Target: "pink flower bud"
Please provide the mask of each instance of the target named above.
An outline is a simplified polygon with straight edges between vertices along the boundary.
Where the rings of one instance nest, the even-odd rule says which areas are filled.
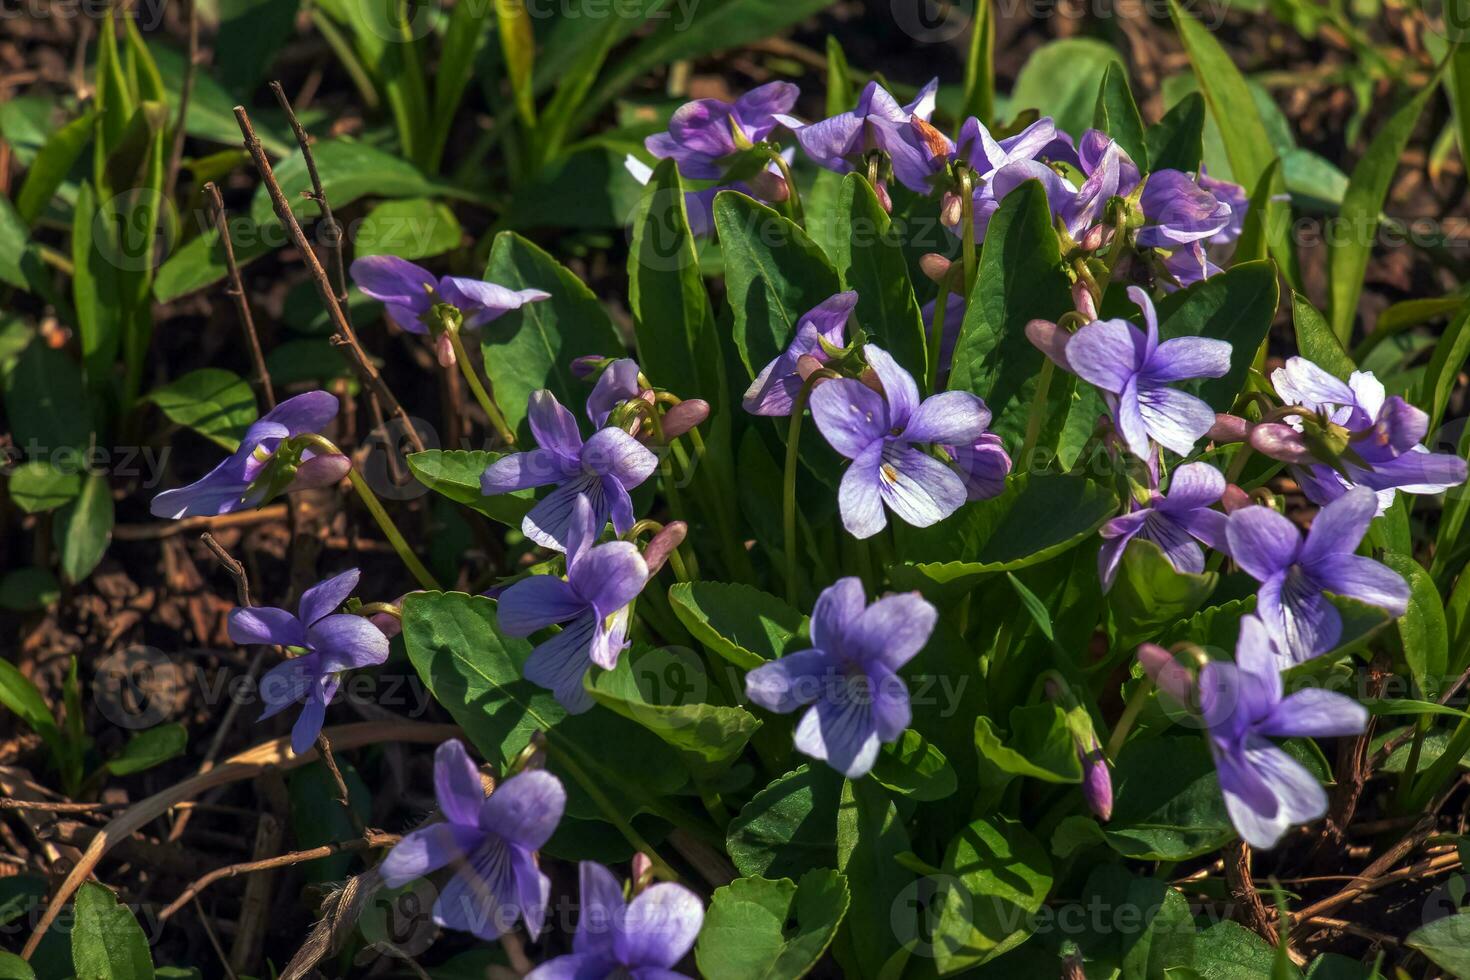
[[[1092,292],[1085,282],[1079,280],[1073,283],[1071,291],[1074,307],[1083,318],[1085,323],[1090,323],[1098,319],[1098,313]]]
[[[1140,664],[1159,690],[1175,700],[1181,706],[1191,705],[1194,688],[1194,679],[1189,669],[1178,662],[1170,652],[1154,644],[1144,643],[1137,649],[1137,656]]]
[[[1035,318],[1027,323],[1025,330],[1028,340],[1053,362],[1064,369],[1071,371],[1066,356],[1066,347],[1071,335],[1067,331],[1053,322]]]
[[[682,435],[702,423],[710,416],[710,405],[702,399],[686,399],[670,407],[663,415],[662,424],[665,440],[671,440]]]
[[[1222,496],[1221,501],[1224,510],[1227,514],[1251,505],[1250,495],[1242,488],[1234,484],[1228,484]]]
[[[813,373],[824,368],[824,363],[816,357],[810,354],[804,354],[798,357],[796,368],[799,376],[805,381],[809,379]]]
[[[940,217],[943,224],[949,227],[954,227],[959,224],[963,216],[963,203],[961,197],[952,191],[948,191],[942,196]]]
[[[346,477],[351,468],[351,460],[346,455],[337,453],[327,453],[309,458],[300,463],[288,488],[288,492],[333,486]]]
[[[649,541],[644,550],[643,556],[650,578],[660,570],[667,560],[669,554],[681,545],[687,534],[687,523],[680,521],[671,521]]]
[[[435,350],[436,358],[440,366],[447,369],[456,366],[456,356],[453,345],[447,332],[441,332],[435,340]]]
[[[1244,442],[1249,438],[1253,424],[1242,417],[1226,413],[1218,413],[1214,424],[1206,434],[1207,439],[1218,444],[1224,444]]]
[[[1092,812],[1102,821],[1110,820],[1113,804],[1113,790],[1109,766],[1100,748],[1096,748],[1080,755],[1084,772],[1082,788],[1083,796]]]
[[[1308,463],[1313,461],[1313,457],[1301,433],[1284,423],[1263,423],[1253,427],[1249,435],[1249,444],[1256,451],[1273,459],[1289,463]]]
[[[1103,247],[1111,236],[1111,229],[1102,224],[1095,224],[1084,234],[1079,244],[1084,251],[1091,252],[1097,251]]]
[[[632,889],[635,894],[643,890],[645,886],[653,880],[653,868],[651,860],[647,855],[640,851],[635,853],[631,861]]]
[[[922,272],[927,278],[936,283],[942,283],[949,272],[953,262],[949,259],[937,253],[928,253],[920,257],[919,264]]]
[[[750,179],[748,183],[757,198],[773,203],[781,203],[787,200],[791,194],[783,177],[779,174],[764,170]]]
[[[875,188],[876,195],[881,206],[886,213],[892,214],[892,201],[888,190],[886,184],[880,181]]]

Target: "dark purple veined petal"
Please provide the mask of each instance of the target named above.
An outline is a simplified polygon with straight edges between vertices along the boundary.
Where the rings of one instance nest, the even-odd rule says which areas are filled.
[[[748,699],[761,707],[778,714],[786,714],[813,702],[825,693],[830,685],[838,682],[838,668],[832,656],[822,649],[814,648],[794,652],[750,670],[745,676],[745,688]]]
[[[350,276],[364,295],[384,303],[411,309],[417,312],[426,312],[431,304],[429,290],[438,287],[437,279],[425,269],[398,256],[378,255],[359,258],[353,261],[349,269]]]
[[[538,939],[544,927],[550,911],[550,899],[551,883],[549,877],[540,870],[531,851],[518,847],[510,847],[509,852],[510,864],[518,901],[527,932],[532,940]]]
[[[1271,377],[1272,383],[1278,395],[1289,404],[1299,404],[1315,411],[1341,406],[1352,406],[1356,404],[1356,397],[1350,386],[1303,357],[1292,357],[1287,359],[1284,366],[1273,371]]]
[[[901,593],[882,597],[870,605],[853,621],[848,624],[844,644],[844,653],[866,664],[880,664],[895,672],[916,656],[928,641],[938,617],[935,607],[916,593]]]
[[[533,488],[563,481],[577,474],[580,468],[574,458],[570,459],[545,449],[535,449],[524,452],[508,454],[493,461],[481,476],[481,492],[487,496]]]
[[[231,641],[240,644],[264,644],[303,647],[307,644],[306,629],[300,620],[288,611],[273,607],[238,607],[230,611],[227,620],[227,631]]]
[[[292,727],[291,742],[293,754],[304,755],[312,749],[324,725],[326,709],[337,692],[339,682],[334,676],[318,676],[308,687],[301,711]]]
[[[573,503],[571,517],[567,524],[566,539],[566,560],[568,569],[577,561],[578,557],[596,544],[606,525],[606,515],[599,515],[590,500],[585,494],[581,494]]]
[[[1067,340],[1066,358],[1071,371],[1084,380],[1105,391],[1119,395],[1131,380],[1136,377],[1143,363],[1145,335],[1124,319],[1095,321],[1082,327]]]
[[[440,893],[433,907],[433,920],[445,928],[469,933],[490,942],[512,929],[522,912],[511,859],[511,847],[493,834],[486,834],[476,849],[470,853]]]
[[[606,962],[614,959],[614,937],[622,928],[625,903],[621,883],[605,866],[591,861],[581,861],[579,865],[580,904],[579,919],[572,946],[579,956],[596,957]]]
[[[1138,387],[1138,405],[1140,415],[1149,438],[1160,445],[1180,455],[1188,455],[1214,424],[1215,412],[1207,403],[1193,395],[1171,388],[1153,385],[1140,380]]]
[[[880,472],[885,444],[881,439],[870,444],[851,464],[841,478],[838,495],[839,511],[845,529],[856,538],[862,539],[870,537],[882,530],[888,524],[880,484]]]
[[[1309,771],[1285,752],[1263,738],[1251,737],[1245,743],[1240,757],[1229,766],[1233,775],[1227,788],[1226,769],[1220,769],[1221,785],[1232,821],[1244,840],[1252,846],[1263,849],[1273,847],[1289,827],[1319,819],[1327,810],[1326,792]],[[1274,805],[1269,810],[1237,791],[1246,788],[1246,781],[1239,776],[1243,772],[1250,772],[1252,786],[1264,786],[1271,795]]]
[[[1354,488],[1318,512],[1300,550],[1299,561],[1305,566],[1314,566],[1330,556],[1353,555],[1365,535],[1377,511],[1377,499],[1373,492],[1364,488]]]
[[[470,827],[478,827],[478,814],[486,793],[478,769],[458,739],[449,739],[436,749],[434,760],[434,779],[436,796],[441,812],[450,823]]]
[[[912,721],[912,711],[909,691],[901,677],[883,662],[869,663],[866,670],[872,704],[871,713],[873,725],[880,742],[893,742],[899,738]]]
[[[809,631],[813,646],[834,651],[844,649],[848,627],[862,614],[866,604],[866,597],[861,579],[856,576],[847,576],[839,579],[820,593],[813,608]]]
[[[1432,453],[1419,446],[1396,458],[1382,463],[1375,463],[1372,470],[1354,474],[1362,485],[1375,490],[1397,489],[1412,494],[1437,494],[1467,481],[1467,464],[1464,458],[1448,453]]]
[[[1281,638],[1282,647],[1294,663],[1300,663],[1327,652],[1335,647],[1341,637],[1343,626],[1341,614],[1322,593],[1319,584],[1294,567],[1263,582],[1257,596],[1257,613],[1268,628]]]
[[[607,522],[608,504],[603,480],[595,475],[585,475],[563,484],[533,506],[523,519],[522,530],[530,539],[545,547],[561,551],[566,550],[569,531],[578,497],[586,496],[598,527]]]
[[[824,697],[806,711],[796,728],[794,744],[798,751],[824,762],[850,779],[861,778],[871,770],[881,745],[872,715],[872,700],[868,687],[868,677],[861,675],[842,677],[842,683],[829,686]]]
[[[533,288],[515,290],[493,283],[471,278],[445,276],[440,282],[440,292],[444,301],[459,308],[463,316],[463,328],[480,327],[497,319],[505,313],[523,307],[526,303],[548,300],[552,294]]]
[[[733,106],[733,113],[748,137],[753,142],[765,139],[778,123],[777,117],[790,112],[799,96],[800,90],[795,84],[783,81],[773,81],[756,87],[737,98]]]
[[[1156,507],[1165,513],[1178,514],[1209,506],[1219,502],[1225,490],[1226,480],[1217,468],[1205,462],[1195,462],[1181,465],[1174,470],[1167,495],[1156,503]]]
[[[862,118],[854,112],[845,112],[833,117],[803,126],[795,131],[796,139],[809,158],[820,167],[840,173],[848,172],[853,168],[848,158],[856,155],[861,149],[865,125]]]
[[[868,343],[864,348],[864,355],[880,382],[887,405],[888,427],[901,430],[906,427],[919,406],[919,394],[917,385],[912,375],[895,361],[884,349]]]
[[[1136,234],[1137,243],[1142,247],[1167,247],[1183,245],[1212,237],[1224,229],[1230,222],[1230,207],[1194,181],[1187,173],[1165,169],[1150,174],[1142,192],[1140,203],[1144,217],[1144,225]]]
[[[605,670],[615,669],[622,652],[630,645],[626,639],[631,615],[630,607],[624,606],[598,621],[588,648],[588,658],[595,665]]]
[[[1166,558],[1177,571],[1188,574],[1199,574],[1205,570],[1203,551],[1185,527],[1171,515],[1155,510],[1145,522],[1139,536],[1151,541],[1160,547]]]
[[[564,625],[562,631],[534,648],[523,669],[524,678],[551,691],[560,705],[570,713],[579,715],[593,707],[593,700],[583,687],[582,680],[590,664],[588,652],[598,621],[596,615],[590,611]]]
[[[523,637],[554,624],[564,623],[588,611],[589,605],[560,577],[553,575],[533,575],[513,583],[502,592],[498,600],[497,621],[501,631],[511,637]]]
[[[672,969],[692,948],[703,924],[704,911],[698,896],[687,888],[670,882],[662,882],[651,886],[631,900],[623,914],[623,928],[614,934],[613,941],[617,959],[632,970],[635,975],[642,976],[640,968]]]
[[[1151,512],[1151,509],[1143,509],[1108,520],[1099,531],[1103,540],[1098,553],[1098,572],[1104,591],[1110,591],[1128,544],[1142,529]]]
[[[647,567],[636,545],[627,541],[612,541],[584,551],[568,569],[569,585],[585,604],[594,609],[599,618],[607,616],[631,602],[642,590],[648,576]]]
[[[604,425],[613,408],[621,403],[638,397],[640,390],[638,379],[640,371],[638,364],[630,358],[619,358],[604,368],[586,402],[586,414],[596,427]]]
[[[360,577],[360,570],[350,569],[322,581],[303,592],[298,608],[301,622],[309,625],[337,610],[347,599],[356,588]]]
[[[379,863],[378,870],[388,888],[396,888],[454,863],[465,861],[480,845],[484,834],[475,827],[446,822],[433,824],[406,834]]]
[[[1240,670],[1258,678],[1270,704],[1274,705],[1280,701],[1282,690],[1280,672],[1293,665],[1282,649],[1276,637],[1257,615],[1249,615],[1241,618],[1236,648],[1236,662]]]
[[[891,442],[884,446],[877,469],[878,489],[884,504],[906,523],[916,527],[931,526],[951,515],[967,501],[965,484],[950,468],[933,457],[901,443]]]
[[[300,703],[307,697],[320,675],[319,662],[314,653],[286,660],[265,673],[259,683],[259,694],[265,706],[258,720],[265,720],[293,705]]]
[[[1229,371],[1232,346],[1229,342],[1199,337],[1180,337],[1161,342],[1141,371],[1149,380],[1160,383],[1205,378],[1221,377]]]
[[[580,458],[585,471],[615,479],[627,490],[641,485],[658,467],[658,458],[649,449],[622,429],[609,427],[600,429],[590,437],[582,448]]]
[[[968,501],[987,499],[997,496],[1004,492],[1007,486],[1006,480],[1012,469],[1012,461],[1000,437],[990,433],[984,433],[971,445],[946,445],[942,447],[951,458],[954,471],[959,475],[965,486]]]
[[[1407,608],[1411,593],[1407,582],[1395,571],[1371,558],[1352,554],[1335,554],[1303,567],[1320,587],[1339,595],[1346,596],[1383,609],[1395,617],[1403,615]]]

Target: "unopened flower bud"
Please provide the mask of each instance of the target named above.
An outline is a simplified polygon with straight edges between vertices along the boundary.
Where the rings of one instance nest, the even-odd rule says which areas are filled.
[[[1024,329],[1028,340],[1053,362],[1064,369],[1070,370],[1066,355],[1066,348],[1071,334],[1054,322],[1040,319],[1035,319],[1028,322]]]
[[[640,851],[635,853],[631,861],[632,889],[634,894],[641,892],[653,880],[653,867],[651,859]]]
[[[748,180],[750,187],[756,197],[772,203],[782,203],[789,198],[790,192],[785,180],[779,173],[774,173],[769,170],[763,170]]]
[[[1113,790],[1108,762],[1099,746],[1088,751],[1079,753],[1084,773],[1082,788],[1083,795],[1091,811],[1102,821],[1110,820],[1113,804]]]
[[[288,488],[288,492],[334,486],[347,475],[351,468],[351,460],[346,455],[337,453],[328,453],[307,458],[299,464]]]
[[[1189,669],[1182,664],[1167,650],[1154,644],[1146,643],[1137,648],[1137,657],[1141,666],[1159,690],[1173,699],[1181,706],[1188,706],[1191,702],[1194,689],[1194,679]]]
[[[1060,980],[1088,980],[1084,968],[1082,955],[1076,944],[1069,942],[1070,948],[1063,951],[1061,961]]]
[[[435,339],[435,350],[436,358],[440,366],[447,369],[456,366],[456,354],[448,332],[441,332]]]
[[[1263,423],[1252,427],[1249,436],[1249,445],[1256,451],[1273,459],[1289,463],[1307,463],[1313,461],[1313,456],[1302,435],[1289,425],[1282,423]]]
[[[670,553],[680,546],[687,534],[687,524],[682,521],[671,521],[650,539],[643,552],[643,556],[650,578],[660,570],[667,560]]]
[[[823,362],[811,354],[803,354],[798,357],[796,367],[798,375],[805,381],[809,379],[813,373],[826,367]]]
[[[891,214],[893,206],[891,198],[886,183],[880,181],[874,188],[880,205],[887,214]]]
[[[1221,497],[1221,501],[1224,511],[1228,514],[1251,505],[1251,497],[1244,489],[1234,484],[1228,484]]]
[[[710,406],[705,400],[695,398],[684,400],[670,407],[664,414],[662,420],[663,433],[666,441],[680,436],[704,422],[710,415]]]
[[[601,355],[584,355],[574,358],[570,363],[569,368],[572,375],[580,379],[586,379],[599,375],[603,369],[612,360]]]
[[[1095,224],[1085,232],[1079,244],[1084,251],[1095,252],[1104,247],[1111,236],[1111,229],[1102,224]]]
[[[953,263],[946,257],[937,253],[927,253],[920,258],[919,263],[921,270],[926,277],[937,284],[943,282],[948,274]]]
[[[1226,413],[1218,413],[1214,424],[1205,435],[1207,439],[1218,444],[1224,444],[1244,442],[1250,437],[1252,423],[1242,417]]]
[[[1071,291],[1074,307],[1085,323],[1090,323],[1098,319],[1098,312],[1092,291],[1084,281],[1079,280],[1073,283]]]
[[[388,612],[377,612],[368,617],[369,621],[390,639],[400,634],[402,629],[401,617]],[[391,604],[401,609],[403,596]]]
[[[946,191],[942,198],[940,215],[942,223],[948,227],[957,227],[963,217],[963,203],[961,197],[952,191]]]

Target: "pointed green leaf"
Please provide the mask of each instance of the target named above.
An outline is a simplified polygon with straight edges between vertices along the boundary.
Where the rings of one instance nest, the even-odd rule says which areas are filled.
[[[797,980],[813,968],[832,941],[851,901],[845,877],[832,869],[819,869],[806,873],[796,885],[789,879],[742,878],[714,891],[695,950],[700,975],[711,980]]]

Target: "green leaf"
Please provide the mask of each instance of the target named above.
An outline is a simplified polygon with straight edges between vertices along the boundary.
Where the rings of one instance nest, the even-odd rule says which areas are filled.
[[[744,195],[725,190],[716,196],[713,211],[726,268],[727,299],[733,316],[732,333],[735,345],[751,379],[771,360],[783,352],[794,335],[800,317],[841,289],[838,277],[821,250],[804,231],[778,213]]]
[[[1104,74],[1110,65],[1122,66],[1123,58],[1112,45],[1092,38],[1076,37],[1047,42],[1033,52],[1022,67],[1013,88],[1010,103],[1013,113],[1034,108],[1054,119],[1058,129],[1078,139],[1093,122],[1095,105]]]
[[[324,190],[335,212],[364,197],[389,198],[430,198],[438,196],[465,197],[464,192],[441,180],[427,176],[406,159],[364,143],[343,139],[327,139],[312,143],[312,152]],[[274,168],[282,191],[298,219],[316,215],[317,205],[304,194],[313,188],[303,157],[298,149]],[[271,198],[265,187],[261,186],[252,199],[250,217],[257,225],[274,225],[275,219]]]
[[[77,892],[71,941],[73,964],[77,977],[89,980],[153,980],[154,969],[146,936],[128,907],[120,904],[112,892],[100,884],[85,882]]]
[[[588,354],[614,354],[623,347],[604,308],[583,282],[539,247],[509,231],[496,236],[484,278],[511,289],[539,288],[551,294],[547,300],[527,304],[482,327],[481,350],[496,401],[512,428],[520,428],[525,418],[528,396],[538,389],[549,388],[564,405],[579,409],[591,389],[571,374],[571,359]]]
[[[411,453],[406,457],[410,472],[428,488],[501,523],[518,528],[522,519],[535,503],[532,490],[524,490],[490,496],[482,494],[480,479],[486,468],[503,453],[480,450],[427,450],[420,453]]]
[[[1045,849],[1019,822],[1000,816],[974,820],[949,843],[942,866],[947,879],[943,889],[938,921],[933,938],[936,966],[942,975],[983,963],[1023,942],[1035,926],[1031,918],[1044,902],[1053,882],[1050,860]]]
[[[1470,975],[1470,912],[1461,911],[1432,921],[1411,932],[1405,940],[1406,945],[1418,951],[1435,964],[1453,975],[1462,976]]]
[[[1411,594],[1405,613],[1395,621],[1410,672],[1420,695],[1426,698],[1438,698],[1445,683],[1449,657],[1449,639],[1443,602],[1432,577],[1417,561],[1407,555],[1389,552],[1382,556],[1383,563],[1404,578],[1409,584]]]
[[[1298,351],[1305,358],[1342,380],[1346,381],[1356,367],[1325,319],[1308,298],[1296,292],[1291,292],[1293,323]]]
[[[300,0],[218,0],[219,36],[229,38],[231,43],[221,45],[214,58],[217,77],[224,90],[238,93],[241,98],[254,91],[264,74],[275,61],[277,53],[291,36],[300,6]]]
[[[1024,335],[1025,323],[1037,318],[1054,321],[1071,308],[1070,285],[1061,265],[1060,248],[1043,188],[1038,181],[1028,180],[1002,200],[990,223],[978,262],[977,280],[954,351],[949,388],[973,392],[983,398],[995,417],[991,429],[1014,448],[1020,445],[1034,409],[1035,391],[1044,356]],[[1054,445],[1071,399],[1070,376],[1056,371],[1048,388],[1047,415],[1041,446]]]
[[[498,31],[505,69],[510,82],[517,110],[527,127],[535,127],[536,111],[531,87],[536,47],[531,19],[523,0],[506,0],[495,4]]]
[[[107,761],[106,769],[115,776],[123,776],[149,769],[181,754],[187,746],[187,732],[181,724],[169,723],[156,726],[133,735],[118,755]]]
[[[676,584],[669,589],[670,604],[679,620],[701,644],[741,668],[751,669],[805,645],[806,617],[780,599],[744,584],[699,581]]]
[[[10,473],[9,490],[11,498],[19,508],[27,513],[38,513],[56,509],[74,499],[81,491],[81,477],[79,473],[59,470],[53,463],[43,460],[33,460],[19,465]]]
[[[30,964],[19,956],[13,953],[0,951],[0,980],[34,980],[35,975]]]
[[[1160,334],[1165,340],[1188,335],[1226,341],[1232,344],[1231,367],[1225,376],[1186,386],[1218,412],[1228,412],[1245,384],[1251,364],[1268,333],[1278,305],[1279,291],[1275,269],[1269,261],[1255,261],[1237,265],[1194,286],[1171,295],[1159,303]]]
[[[0,659],[0,703],[41,737],[55,750],[61,746],[60,732],[52,715],[38,689],[20,670],[7,660]]]
[[[756,794],[730,823],[727,833],[727,849],[731,860],[742,875],[775,878],[798,878],[808,871],[837,864],[835,833],[838,801],[843,783],[841,777],[825,766],[806,764],[779,777]]]
[[[637,647],[622,654],[613,671],[595,671],[585,683],[594,700],[654,733],[674,748],[691,752],[712,763],[725,762],[739,753],[762,722],[743,708],[705,703],[711,685],[699,658],[691,651],[675,647]]]
[[[944,799],[954,794],[958,785],[956,773],[940,750],[914,729],[906,729],[897,741],[883,745],[871,772],[872,777],[889,790],[899,795],[922,802]]]
[[[30,165],[15,201],[15,208],[22,221],[33,226],[63,183],[92,138],[96,114],[88,110],[52,133]]]
[[[1086,931],[1075,937],[1088,963],[1096,966],[1099,975],[1109,975],[1115,969],[1124,977],[1140,980],[1164,977],[1166,968],[1193,962],[1196,931],[1189,904],[1180,891],[1159,878],[1137,877],[1120,864],[1104,864],[1096,866],[1088,877],[1077,904],[1081,909],[1096,908],[1136,911],[1127,928],[1118,928],[1108,915],[1094,921]],[[1070,911],[1059,910],[1058,921]]]
[[[121,271],[113,260],[118,251],[112,241],[113,227],[106,214],[98,209],[97,192],[90,183],[84,181],[78,191],[73,214],[71,251],[73,264],[72,296],[79,328],[83,363],[90,391],[101,395],[108,390],[122,336],[124,315],[120,298]]]
[[[1051,783],[1080,783],[1083,775],[1075,744],[1067,726],[1065,713],[1056,705],[1046,702],[1012,709],[1010,713],[1010,736],[1004,739],[987,716],[976,717],[975,740],[983,771],[988,766],[1008,775],[1032,778]]]
[[[847,969],[864,975],[879,975],[879,964],[888,964],[895,955],[901,956],[902,931],[894,921],[896,909],[903,908],[906,896],[913,893],[914,873],[900,863],[897,857],[913,849],[893,801],[877,782],[865,779],[843,782],[836,822],[837,868],[847,876],[852,898],[845,945],[853,961],[866,965],[860,970]],[[884,923],[893,928],[871,928],[871,924]]]
[[[1217,572],[1186,573],[1176,570],[1159,545],[1150,540],[1136,536],[1126,547],[1113,586],[1108,594],[1108,602],[1114,618],[1114,648],[1130,648],[1176,622],[1192,616],[1215,589],[1219,577]]]
[[[665,160],[656,168],[634,212],[628,262],[629,289],[628,302],[634,321],[639,365],[653,384],[675,391],[682,397],[701,397],[718,407],[724,387],[723,359],[707,289],[701,275],[694,237],[689,229],[683,189],[674,160]]]
[[[1197,92],[1191,92],[1169,109],[1160,121],[1147,129],[1146,140],[1152,170],[1174,169],[1190,173],[1198,171],[1203,154],[1203,134],[1206,112],[1205,99]]]
[[[1130,740],[1119,754],[1113,771],[1114,807],[1111,820],[1103,827],[1108,844],[1118,853],[1137,860],[1184,861],[1216,849],[1235,837],[1218,784],[1215,768],[1202,739],[1197,736],[1174,736]]]
[[[1097,94],[1092,125],[1114,139],[1145,174],[1157,169],[1150,162],[1151,157],[1142,119],[1128,83],[1126,69],[1120,62],[1112,61],[1106,65]]]
[[[0,608],[26,612],[44,608],[59,598],[60,586],[51,572],[45,569],[32,567],[15,569],[0,576]]]
[[[298,848],[307,849],[346,839],[355,834],[353,822],[339,800],[335,778],[322,761],[318,760],[293,770],[287,776],[291,830]],[[314,884],[341,880],[349,875],[357,858],[352,853],[341,853],[312,860],[301,865],[306,881]],[[365,824],[372,820],[372,794],[355,767],[343,760],[338,763],[352,809]]]
[[[891,222],[867,181],[854,172],[843,177],[836,218],[844,234],[837,235],[832,259],[843,285],[859,294],[854,316],[869,339],[917,374],[924,367],[926,347],[923,322],[899,239],[891,230]]]
[[[83,449],[88,445],[91,433],[90,413],[82,386],[81,374],[75,362],[62,351],[50,349],[41,338],[35,338],[21,355],[9,375],[5,395],[6,414],[11,426],[14,443],[22,452],[47,454],[62,448]]]
[[[1430,414],[1429,431],[1435,431],[1443,419],[1452,394],[1458,384],[1459,375],[1470,354],[1470,301],[1467,301],[1453,319],[1435,346],[1415,400]]]
[[[1394,175],[1424,107],[1437,91],[1440,71],[1406,104],[1397,111],[1374,137],[1367,150],[1354,168],[1338,214],[1341,231],[1330,239],[1328,254],[1330,304],[1329,311],[1332,328],[1339,341],[1346,344],[1351,338],[1358,305],[1381,214]]]
[[[1276,972],[1276,948],[1266,942],[1257,934],[1234,920],[1222,920],[1200,931],[1196,934],[1193,968],[1195,975],[1203,980],[1231,980],[1238,977],[1269,977],[1273,980],[1293,980],[1300,977],[1300,972],[1291,966],[1284,978]]]
[[[988,575],[1024,568],[1050,559],[1091,538],[1099,527],[1116,513],[1117,501],[1112,491],[1081,476],[1023,473],[1009,477],[1006,492],[993,498],[967,503],[941,526],[928,529],[904,528],[899,541],[901,558],[918,564],[890,568],[903,582],[894,581],[896,587],[918,587],[921,582],[941,586],[946,594],[963,592]]]
[[[76,500],[61,509],[54,525],[54,537],[64,578],[71,583],[78,583],[85,579],[99,563],[110,542],[114,521],[114,504],[106,474],[94,473],[88,475]]]
[[[144,397],[157,405],[172,422],[192,429],[230,451],[237,449],[245,432],[258,416],[255,396],[248,382],[230,371],[217,368],[200,368],[156,389]]]
[[[35,257],[28,229],[24,221],[7,199],[0,198],[0,281],[14,287],[29,290],[31,286],[31,277],[28,273],[28,267]]]
[[[444,202],[428,198],[409,198],[382,202],[372,207],[356,228],[353,245],[354,256],[390,255],[409,260],[431,257],[455,250],[461,245],[464,232],[454,212]]]
[[[846,877],[832,869],[819,869],[806,873],[796,885],[789,879],[742,878],[714,891],[694,953],[701,976],[713,980],[796,980],[811,970],[831,942],[847,910],[850,899]]]

